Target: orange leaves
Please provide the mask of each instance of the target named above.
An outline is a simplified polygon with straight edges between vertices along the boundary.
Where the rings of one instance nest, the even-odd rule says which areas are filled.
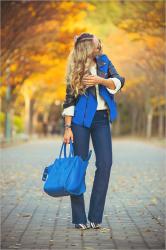
[[[31,6],[27,6],[29,7],[27,8],[30,13],[33,17],[36,16],[36,12],[32,5],[29,5]]]

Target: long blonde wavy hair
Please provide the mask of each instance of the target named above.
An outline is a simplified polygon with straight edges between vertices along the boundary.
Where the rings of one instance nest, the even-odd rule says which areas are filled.
[[[73,92],[76,96],[79,94],[85,94],[85,90],[86,90],[85,86],[82,82],[82,79],[84,75],[90,74],[90,66],[94,57],[94,53],[95,45],[93,39],[94,39],[94,35],[93,34],[85,33],[80,34],[82,35],[76,36],[74,44],[74,46],[69,54],[67,62],[66,78],[67,84],[70,84]],[[99,49],[99,53],[100,55],[101,45],[101,41],[99,38],[99,42],[100,46]]]

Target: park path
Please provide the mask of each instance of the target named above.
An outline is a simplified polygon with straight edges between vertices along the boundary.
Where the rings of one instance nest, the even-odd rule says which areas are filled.
[[[2,249],[72,249],[96,250],[100,249],[104,250],[109,249],[165,249],[164,242],[164,181],[165,176],[164,167],[164,148],[139,140],[132,140],[128,138],[122,139],[113,139],[113,162],[103,218],[102,229],[98,230],[94,230],[90,229],[82,232],[74,228],[71,222],[71,209],[69,197],[57,198],[52,198],[43,192],[43,183],[41,178],[44,167],[52,162],[59,154],[60,148],[62,144],[62,138],[57,139],[41,139],[35,140],[19,145],[1,149],[1,231]],[[87,189],[85,196],[86,211],[88,212],[88,208],[93,179],[95,168],[95,156],[93,151],[89,164],[86,176],[86,183]],[[94,149],[91,142],[90,148]]]

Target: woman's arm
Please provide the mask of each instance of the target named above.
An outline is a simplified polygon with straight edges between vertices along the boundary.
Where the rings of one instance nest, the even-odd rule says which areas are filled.
[[[65,124],[71,125],[71,122],[72,118],[74,115],[75,106],[73,105],[71,106],[70,106],[64,109],[62,113],[62,116],[64,119]]]
[[[108,79],[104,79],[104,77],[101,83],[102,84],[104,85],[111,94],[115,94],[116,93],[123,87],[125,82],[125,78],[121,76],[120,76],[115,67],[112,63],[111,60],[107,59],[109,60],[108,71]]]
[[[63,104],[63,108],[62,117],[65,117],[65,125],[66,123],[66,117],[68,116],[71,118],[67,118],[67,122],[68,121],[70,120],[70,122],[73,115],[74,117],[74,113],[76,98],[71,87],[70,83],[68,82],[67,81],[66,90],[66,96]]]
[[[63,110],[62,115],[63,117],[68,115],[69,116],[74,116],[74,113],[75,107],[76,106],[72,105],[68,107]]]
[[[108,78],[112,79],[115,83],[116,87],[119,88],[120,86],[120,89],[123,88],[125,82],[125,78],[120,75],[117,71],[115,67],[112,63],[110,59],[107,60],[109,60],[108,69]],[[121,87],[120,85],[121,83]],[[117,81],[118,80],[120,81]]]
[[[110,60],[108,59],[109,60],[108,69],[108,78],[106,79],[101,77],[97,75],[92,75],[84,76],[83,79],[83,83],[87,86],[93,85],[100,84],[104,85],[111,94],[114,94],[118,92],[123,87],[125,82],[125,78],[119,75],[119,74],[114,66]]]
[[[106,79],[103,78],[102,84],[105,86],[106,86],[107,90],[112,94],[114,94],[118,92],[121,88],[121,83],[119,79],[115,77],[114,78],[110,78]]]
[[[83,80],[86,85],[87,83],[87,86],[89,86],[93,84],[93,85],[100,84],[104,85],[111,94],[116,94],[114,93],[118,92],[121,87],[121,81],[117,78],[115,77],[106,79],[96,75],[91,75],[89,76],[88,76]]]
[[[68,83],[66,86],[66,96],[64,101],[63,106],[64,109],[69,107],[75,105],[76,98],[74,94],[70,84]]]

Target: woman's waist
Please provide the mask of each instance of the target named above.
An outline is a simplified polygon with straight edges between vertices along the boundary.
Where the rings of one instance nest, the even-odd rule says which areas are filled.
[[[108,109],[102,109],[100,110],[96,110],[93,120],[97,120],[108,119],[109,113]]]
[[[95,113],[108,113],[108,109],[99,109],[98,111],[97,109]]]

